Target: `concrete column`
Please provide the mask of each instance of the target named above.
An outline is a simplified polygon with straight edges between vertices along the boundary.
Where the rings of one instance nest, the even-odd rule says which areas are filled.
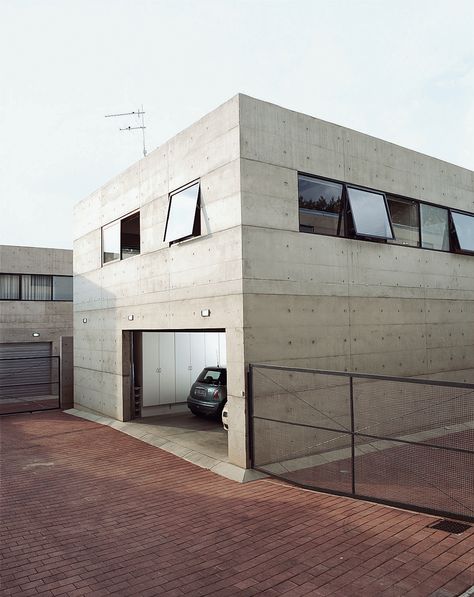
[[[60,336],[60,343],[59,351],[60,359],[60,408],[64,410],[74,407],[74,384],[73,361],[73,336]]]

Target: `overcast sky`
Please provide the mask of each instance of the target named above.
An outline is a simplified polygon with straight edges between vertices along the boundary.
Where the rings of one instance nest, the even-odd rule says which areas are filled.
[[[119,125],[134,125],[133,121],[105,119],[104,114],[131,111],[144,103],[149,151],[237,93],[241,92],[364,132],[474,170],[474,0],[74,0],[0,0],[0,243],[72,248],[72,206],[142,156],[139,132],[118,132]]]

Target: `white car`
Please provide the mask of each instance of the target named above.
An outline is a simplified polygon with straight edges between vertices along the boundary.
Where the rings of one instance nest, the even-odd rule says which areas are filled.
[[[226,431],[228,431],[228,406],[226,402],[222,411],[222,420],[223,426]]]

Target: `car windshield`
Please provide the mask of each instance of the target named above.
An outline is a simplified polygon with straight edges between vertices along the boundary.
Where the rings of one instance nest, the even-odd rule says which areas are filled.
[[[226,371],[224,370],[208,369],[204,369],[200,375],[197,381],[201,383],[204,383],[212,385],[226,385]]]

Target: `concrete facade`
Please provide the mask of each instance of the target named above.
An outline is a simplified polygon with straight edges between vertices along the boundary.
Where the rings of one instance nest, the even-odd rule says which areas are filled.
[[[52,355],[60,355],[60,336],[72,336],[72,326],[73,310],[72,301],[12,300],[0,300],[0,343],[13,343],[52,342]],[[72,250],[2,245],[0,249],[0,273],[7,274],[33,274],[67,276],[72,276]],[[31,335],[35,331],[41,335],[35,338]]]
[[[123,421],[130,417],[130,360],[128,334],[134,330],[191,330],[222,329],[226,330],[229,408],[229,461],[244,468],[248,463],[246,431],[246,367],[251,361],[395,375],[464,376],[460,371],[474,368],[474,257],[362,240],[299,233],[297,174],[305,172],[474,213],[474,173],[402,147],[239,94],[163,145],[75,206],[74,270],[75,404]],[[170,192],[198,178],[201,183],[201,235],[170,246],[163,241]],[[101,227],[138,209],[141,221],[141,255],[101,266]],[[201,318],[201,309],[211,309],[211,318]]]

